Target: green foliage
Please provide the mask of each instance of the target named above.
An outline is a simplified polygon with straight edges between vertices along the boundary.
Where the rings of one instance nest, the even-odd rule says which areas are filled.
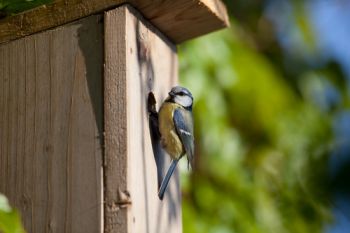
[[[3,15],[3,16],[6,15],[16,14],[26,10],[45,4],[52,2],[54,0],[0,0],[0,16]]]
[[[17,211],[11,208],[6,197],[4,195],[0,194],[0,232],[7,233],[23,233],[25,232],[22,226],[19,215]]]
[[[243,23],[238,23],[232,20],[230,29],[212,34],[187,43],[180,47],[180,55],[181,83],[193,92],[195,99],[194,108],[196,148],[196,166],[193,173],[190,177],[183,176],[183,220],[185,232],[216,233],[236,232],[246,233],[278,232],[283,233],[322,232],[324,225],[332,220],[330,208],[329,178],[327,172],[327,166],[333,138],[331,127],[331,113],[324,112],[311,97],[314,90],[321,84],[317,81],[321,78],[318,71],[311,67],[306,67],[297,74],[291,72],[279,61],[284,59],[283,51],[274,49],[262,52],[257,45],[267,42],[252,32],[251,28]],[[304,17],[298,21],[304,31],[309,30]],[[308,31],[304,39],[313,44],[312,33]]]

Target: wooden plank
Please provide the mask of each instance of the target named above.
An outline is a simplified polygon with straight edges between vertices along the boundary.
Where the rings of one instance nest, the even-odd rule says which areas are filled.
[[[24,13],[6,18],[0,21],[0,43],[5,42],[31,34],[71,22],[80,18],[101,12],[118,6],[122,4],[129,3],[139,10],[148,20],[163,32],[175,43],[180,43],[184,41],[222,28],[228,26],[228,18],[225,6],[220,0],[120,0],[56,0],[54,3],[31,10]]]
[[[158,189],[157,170],[161,170],[163,174],[170,163],[168,157],[164,157],[164,163],[157,167],[151,144],[146,105],[148,93],[153,90],[159,103],[166,97],[168,90],[177,83],[177,58],[175,46],[130,6],[125,6],[106,12],[105,19],[105,148],[105,233],[128,232],[147,232],[151,233],[162,232],[182,232],[181,218],[181,200],[178,171],[172,179],[168,192],[163,202],[158,199]]]
[[[93,16],[63,27],[0,45],[1,88],[0,95],[1,110],[0,121],[1,138],[0,143],[0,191],[9,197],[10,202],[20,210],[27,232],[102,232],[102,145],[102,104],[103,28],[100,16]]]
[[[126,79],[126,72],[127,66],[125,40],[126,36],[125,13],[124,6],[116,11],[108,12],[105,15],[105,63],[104,96],[105,142],[104,177],[104,200],[105,204],[104,211],[104,218],[105,232],[127,232],[127,203],[123,204],[122,195],[127,195],[127,166],[128,162],[127,153],[127,128],[126,124],[127,120]]]

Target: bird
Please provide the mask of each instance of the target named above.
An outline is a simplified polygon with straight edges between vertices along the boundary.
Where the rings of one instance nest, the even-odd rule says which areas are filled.
[[[159,110],[158,119],[159,129],[161,144],[164,149],[171,158],[172,159],[171,164],[160,186],[158,194],[160,200],[163,200],[164,195],[169,182],[179,160],[186,154],[188,162],[188,167],[193,168],[194,150],[193,121],[192,107],[193,103],[193,96],[189,90],[180,86],[174,86],[168,94],[168,96],[162,104]]]

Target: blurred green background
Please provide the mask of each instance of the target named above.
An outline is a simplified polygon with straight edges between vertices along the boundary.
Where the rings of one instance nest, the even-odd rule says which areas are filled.
[[[179,47],[181,84],[189,88],[195,97],[194,107],[196,150],[195,168],[192,173],[187,173],[185,163],[182,170],[183,202],[183,221],[185,233],[228,233],[232,232],[247,233],[293,233],[314,232],[345,233],[350,232],[350,194],[349,190],[350,168],[350,113],[349,109],[350,83],[350,1],[340,0],[331,1],[323,0],[237,0],[227,2],[232,22],[230,28],[187,42]]]
[[[0,193],[0,232],[5,233],[23,233],[25,232],[23,228],[21,223],[20,216],[17,210],[11,208],[7,199],[4,195]]]
[[[50,3],[54,0],[0,0],[0,18],[4,17],[25,11],[30,9],[44,4]]]

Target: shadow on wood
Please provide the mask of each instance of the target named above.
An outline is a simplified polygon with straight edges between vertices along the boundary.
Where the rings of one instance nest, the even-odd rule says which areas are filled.
[[[89,91],[90,98],[91,102],[96,118],[96,123],[98,130],[98,138],[102,146],[103,144],[103,108],[102,110],[103,102],[103,96],[96,93],[103,93],[102,85],[103,79],[103,65],[95,65],[98,64],[103,64],[103,53],[100,51],[103,51],[103,39],[101,35],[103,35],[103,17],[100,15],[96,15],[96,17],[91,17],[87,18],[86,23],[82,24],[78,21],[73,24],[79,24],[79,27],[77,31],[78,35],[78,43],[84,57],[86,65],[86,79]],[[96,25],[93,27],[90,25]]]
[[[166,166],[164,157],[166,156],[163,151],[161,147],[160,140],[160,135],[158,121],[158,114],[156,108],[156,101],[153,93],[151,91],[148,96],[148,100],[147,101],[148,105],[149,123],[149,128],[152,145],[153,153],[157,168],[157,176],[158,190],[164,177],[165,172],[166,172],[165,168]]]

